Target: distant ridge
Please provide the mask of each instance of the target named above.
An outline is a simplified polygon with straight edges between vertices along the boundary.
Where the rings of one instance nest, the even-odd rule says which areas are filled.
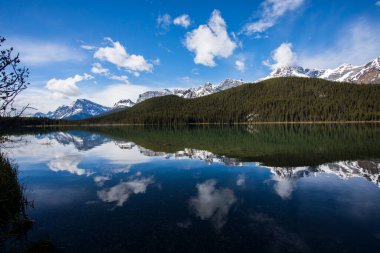
[[[316,78],[281,77],[268,79],[257,83],[245,84],[206,96],[190,99],[186,99],[173,95],[155,97],[139,103],[128,109],[84,121],[84,123],[117,123],[140,124],[174,124],[209,123],[229,123],[280,122],[307,122],[356,121],[380,121],[380,85],[360,85],[349,83],[339,83]]]
[[[319,78],[332,81],[341,82],[345,82],[361,84],[373,84],[380,83],[380,57],[379,57],[371,61],[366,64],[359,66],[354,66],[350,64],[344,64],[334,69],[321,70],[317,69],[312,69],[304,68],[300,66],[288,66],[280,67],[275,69],[267,76],[259,80],[264,80],[277,77],[288,77],[293,76],[298,77]]]

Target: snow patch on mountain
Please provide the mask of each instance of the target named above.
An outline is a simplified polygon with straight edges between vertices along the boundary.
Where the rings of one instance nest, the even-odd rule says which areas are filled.
[[[59,107],[54,111],[50,111],[46,114],[39,112],[34,115],[36,117],[45,117],[53,119],[63,119],[74,120],[83,119],[91,117],[100,115],[109,111],[111,109],[108,107],[106,107],[86,99],[78,99],[69,106],[65,105]]]
[[[186,89],[166,89],[158,91],[148,91],[144,93],[139,95],[137,102],[138,103],[151,98],[169,95],[174,95],[185,98],[195,98],[209,95],[218,92],[238,86],[245,82],[238,80],[227,79],[217,85],[213,85],[212,83],[208,82],[200,86]]]
[[[369,84],[380,83],[380,56],[372,61],[366,64],[360,66],[356,66],[349,64],[343,64],[337,68],[324,70],[312,69],[304,68],[300,66],[283,66],[275,69],[267,76],[259,80],[260,81],[272,78],[279,77],[288,77],[293,76],[297,77],[318,78],[339,82],[348,82],[361,84],[364,83]]]
[[[121,100],[120,100],[116,103],[114,105],[112,109],[122,109],[131,107],[135,105],[135,104],[132,100],[128,99],[123,99]]]

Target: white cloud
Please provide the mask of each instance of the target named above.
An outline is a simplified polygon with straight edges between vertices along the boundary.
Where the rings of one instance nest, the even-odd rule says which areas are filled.
[[[110,73],[109,69],[105,68],[99,63],[95,63],[92,65],[91,72],[97,74],[98,74],[112,80],[120,81],[125,83],[129,83],[128,77],[125,75],[115,75]]]
[[[83,93],[83,97],[87,98],[92,101],[107,106],[112,106],[119,100],[128,98],[132,100],[132,101],[136,101],[139,95],[140,94],[145,92],[149,90],[149,88],[145,86],[140,85],[126,84],[114,84],[105,87],[101,90],[90,91],[84,94]]]
[[[82,46],[81,44],[81,48],[87,50],[93,50],[97,49],[95,46],[83,44]]]
[[[128,84],[129,82],[128,77],[125,75],[119,75],[121,76],[115,75],[111,75],[110,74],[109,79],[123,82]]]
[[[242,58],[238,59],[235,62],[235,67],[238,71],[243,72],[245,71],[245,60]]]
[[[154,66],[146,60],[142,55],[128,54],[124,46],[119,43],[118,41],[114,42],[110,37],[105,39],[110,42],[112,46],[101,47],[96,50],[94,54],[94,58],[105,61],[109,62],[116,65],[117,67],[122,68],[135,75],[135,76],[139,76],[140,72],[152,72]]]
[[[188,28],[190,26],[191,22],[191,20],[188,14],[185,14],[181,15],[177,17],[173,20],[173,24],[178,25],[176,26],[181,26],[185,28]]]
[[[30,65],[42,65],[51,63],[55,63],[69,61],[79,61],[83,59],[84,55],[80,51],[62,43],[51,42],[36,40],[16,38],[8,38],[6,43],[13,47],[15,51],[20,53],[20,58],[23,64]]]
[[[215,188],[216,182],[215,180],[208,180],[201,184],[197,184],[198,196],[190,199],[190,205],[194,210],[197,216],[199,216],[202,220],[211,219],[216,228],[219,229],[224,225],[226,221],[226,217],[231,207],[237,200],[235,196],[233,191],[227,188],[217,189]]]
[[[94,63],[92,66],[91,71],[92,73],[97,74],[105,75],[109,74],[109,69],[105,68],[99,63]]]
[[[49,80],[46,85],[46,88],[50,91],[59,96],[74,96],[79,95],[80,91],[79,87],[76,84],[81,81],[86,80],[92,79],[93,77],[92,76],[85,73],[86,74],[80,75],[75,75],[74,77],[70,77],[66,79],[56,79],[54,78]]]
[[[337,40],[329,42],[328,48],[308,48],[298,51],[298,59],[300,65],[305,67],[326,69],[327,68],[334,68],[345,63],[350,63],[354,65],[362,65],[372,60],[380,55],[380,22],[374,23],[364,19],[360,19],[351,23],[337,34]]]
[[[202,25],[192,31],[187,33],[185,40],[185,45],[188,50],[195,53],[194,63],[199,64],[211,67],[216,66],[214,59],[216,57],[227,58],[233,54],[233,52],[237,46],[235,42],[231,40],[227,32],[227,27],[225,22],[218,10],[214,10],[208,22],[208,24]]]
[[[123,205],[128,199],[132,194],[141,194],[145,193],[148,186],[149,185],[153,183],[153,176],[148,178],[134,179],[126,182],[122,182],[117,185],[112,187],[109,189],[102,190],[97,192],[98,197],[103,201],[109,203],[113,202],[117,202],[116,206],[123,206]]]
[[[167,32],[169,29],[171,22],[171,16],[168,14],[162,14],[164,15],[159,15],[156,20],[157,26],[162,32]]]
[[[295,53],[293,52],[291,43],[282,43],[279,47],[272,52],[271,57],[274,62],[272,65],[269,60],[263,63],[268,66],[273,70],[282,67],[291,66],[295,66],[297,57]]]
[[[261,5],[261,11],[260,19],[257,21],[249,23],[245,25],[242,32],[246,34],[246,35],[250,35],[263,32],[275,25],[278,19],[284,15],[288,12],[296,9],[302,5],[304,1],[302,0],[265,0]]]
[[[374,4],[379,7],[380,7],[380,1],[378,1]]]
[[[55,109],[59,106],[72,103],[76,99],[81,98],[85,98],[102,105],[112,107],[118,100],[129,98],[135,102],[140,94],[152,89],[142,85],[125,84],[123,80],[123,83],[117,83],[106,86],[101,89],[102,90],[89,88],[83,88],[81,93],[80,93],[75,96],[63,96],[59,94],[58,96],[45,88],[39,88],[31,87],[20,93],[16,100],[15,105],[18,109],[27,104],[37,109],[37,111],[46,113]],[[35,113],[35,110],[30,110],[25,113]]]

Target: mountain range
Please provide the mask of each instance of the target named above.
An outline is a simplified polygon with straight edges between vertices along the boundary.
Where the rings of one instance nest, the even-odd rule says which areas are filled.
[[[354,66],[350,64],[344,64],[334,69],[321,70],[317,69],[312,69],[304,68],[300,66],[286,66],[277,68],[271,72],[268,76],[259,80],[265,80],[270,78],[279,77],[285,77],[294,76],[298,77],[319,78],[331,81],[341,82],[345,82],[361,84],[371,84],[380,83],[380,56],[372,61],[360,66]]]
[[[169,95],[173,95],[184,98],[191,99],[205,96],[239,86],[245,82],[238,80],[226,79],[216,86],[209,82],[199,86],[186,89],[180,89],[180,88],[149,91],[140,94],[136,103],[129,99],[123,99],[114,104],[112,108],[101,105],[85,99],[78,99],[70,106],[63,105],[59,107],[54,111],[46,114],[39,112],[34,115],[36,117],[45,117],[53,119],[65,119],[72,120],[83,119],[100,115],[114,111],[119,111],[125,108],[131,107],[138,103],[154,97],[159,97]],[[345,82],[361,84],[371,84],[380,83],[380,56],[372,61],[360,66],[354,66],[350,64],[344,64],[334,69],[328,69],[324,70],[304,68],[300,66],[285,66],[276,68],[267,76],[258,80],[260,81],[278,77],[298,77],[317,78],[339,82]]]

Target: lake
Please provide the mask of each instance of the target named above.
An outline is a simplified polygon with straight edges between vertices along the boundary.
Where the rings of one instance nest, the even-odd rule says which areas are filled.
[[[33,201],[33,207],[28,209],[29,217],[36,221],[28,236],[30,240],[51,239],[59,252],[380,252],[380,124],[362,124],[302,125],[199,126],[174,128],[152,127],[92,127],[72,129],[31,129],[19,132],[9,133],[4,150],[19,166],[19,177],[25,188],[29,201]]]

